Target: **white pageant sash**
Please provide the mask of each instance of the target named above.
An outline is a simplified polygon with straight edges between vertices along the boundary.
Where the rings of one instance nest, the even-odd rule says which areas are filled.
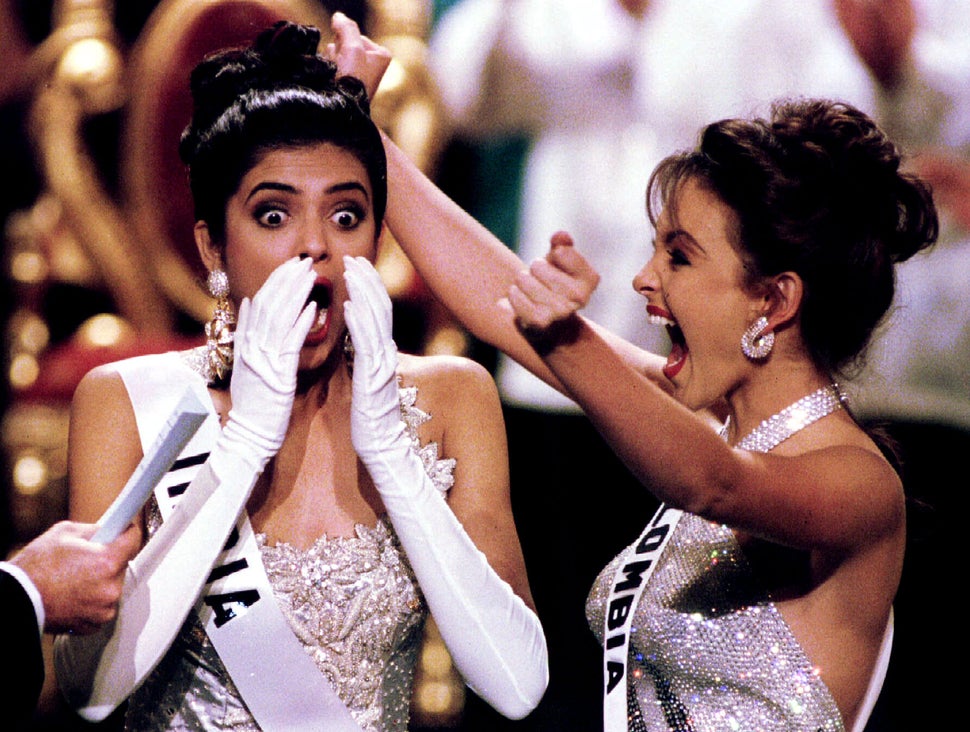
[[[642,593],[683,512],[662,504],[635,543],[625,552],[612,581],[605,614],[604,641],[604,732],[625,732],[628,728],[627,686],[628,664],[631,624]]]
[[[360,732],[360,727],[302,646],[284,617],[274,597],[248,517],[244,509],[204,585],[196,611],[223,663],[257,723],[267,732],[291,732],[310,731]],[[207,455],[203,454],[178,461],[155,489],[155,494],[163,520],[168,518]]]
[[[178,620],[161,647],[157,641],[146,644],[152,661],[139,664],[138,684],[162,654],[193,603],[226,668],[258,723],[266,732],[327,729],[339,732],[361,732],[351,715],[289,627],[273,595],[245,509],[246,495],[237,495],[239,486],[221,485],[214,474],[215,485],[188,487],[204,465],[222,430],[203,380],[178,351],[129,359],[115,364],[132,401],[143,450],[147,450],[163,427],[169,412],[187,387],[195,391],[207,413],[206,420],[153,491],[164,522],[147,545],[155,546],[155,563],[143,570],[156,582],[141,590],[143,604],[129,610],[118,622],[151,627],[156,611]],[[164,557],[178,558],[177,578],[198,576],[198,582],[166,596],[166,588],[180,583],[172,581],[173,564]],[[190,543],[174,541],[169,545],[158,545],[157,539],[180,539],[180,523],[194,530]],[[123,636],[131,644],[143,634],[133,627]],[[195,488],[210,490],[201,503]],[[127,684],[124,697],[134,688]],[[168,573],[156,571],[156,563]]]

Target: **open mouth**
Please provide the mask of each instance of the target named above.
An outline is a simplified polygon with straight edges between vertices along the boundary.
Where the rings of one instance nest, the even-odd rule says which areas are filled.
[[[316,280],[307,299],[307,305],[311,302],[315,303],[317,307],[317,316],[307,336],[305,343],[314,345],[324,340],[329,332],[330,320],[330,307],[332,303],[332,284],[329,279],[321,277]]]
[[[686,358],[689,352],[683,333],[668,311],[653,305],[647,305],[648,320],[652,324],[666,327],[671,343],[671,347],[666,363],[663,368],[664,375],[671,380],[680,372],[686,362]]]

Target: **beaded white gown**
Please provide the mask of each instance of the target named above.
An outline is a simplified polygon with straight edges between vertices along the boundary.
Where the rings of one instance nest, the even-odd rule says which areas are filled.
[[[388,519],[382,516],[374,526],[357,525],[354,537],[321,537],[306,551],[284,544],[267,546],[263,535],[256,536],[265,569],[276,599],[292,631],[364,732],[407,732],[413,675],[427,609],[413,572]],[[135,732],[155,730],[254,731],[259,729],[193,610],[167,653],[142,686],[131,695],[125,721],[126,729]],[[453,483],[454,459],[439,459],[437,444],[419,445],[416,427],[431,418],[415,407],[417,388],[400,389],[402,415],[416,450],[437,489],[446,492]],[[136,358],[120,368],[136,410],[150,408],[155,400],[137,383],[146,369],[170,369],[182,379],[201,379],[178,353]],[[149,518],[150,533],[162,524],[154,499]],[[266,659],[266,684],[274,684],[273,659]],[[279,704],[286,704],[288,696],[301,690],[279,689]]]

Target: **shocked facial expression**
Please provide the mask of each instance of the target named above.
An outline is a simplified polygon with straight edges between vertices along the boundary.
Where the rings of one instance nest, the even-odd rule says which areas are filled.
[[[347,297],[343,277],[343,255],[362,256],[375,260],[378,233],[372,209],[373,192],[365,167],[352,153],[331,144],[322,143],[311,146],[270,151],[248,172],[227,204],[224,247],[199,245],[208,266],[223,266],[227,274],[232,298],[238,304],[245,297],[252,298],[271,272],[283,262],[293,257],[312,258],[317,279],[310,297],[318,306],[317,319],[306,339],[300,360],[300,368],[314,368],[323,362],[344,332],[343,304]]]
[[[736,213],[713,193],[692,180],[687,180],[658,219],[654,254],[634,279],[634,288],[648,300],[647,310],[650,322],[668,327],[673,346],[663,371],[681,402],[693,409],[708,406],[738,387],[751,366],[740,350],[740,338],[745,329],[763,312],[766,300],[745,289],[745,265],[732,241],[736,227]]]

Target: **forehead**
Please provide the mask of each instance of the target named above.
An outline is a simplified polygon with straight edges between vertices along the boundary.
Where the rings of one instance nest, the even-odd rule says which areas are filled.
[[[737,254],[738,219],[734,211],[712,191],[693,177],[681,182],[671,194],[657,221],[657,236],[661,240],[670,235],[681,233],[692,239],[707,252],[712,255],[719,250],[726,247]]]
[[[274,149],[265,152],[242,178],[239,191],[244,194],[253,187],[267,181],[289,185],[302,192],[311,193],[344,182],[353,182],[361,184],[370,198],[372,193],[369,177],[365,166],[352,152],[330,143],[316,143],[312,145]]]

